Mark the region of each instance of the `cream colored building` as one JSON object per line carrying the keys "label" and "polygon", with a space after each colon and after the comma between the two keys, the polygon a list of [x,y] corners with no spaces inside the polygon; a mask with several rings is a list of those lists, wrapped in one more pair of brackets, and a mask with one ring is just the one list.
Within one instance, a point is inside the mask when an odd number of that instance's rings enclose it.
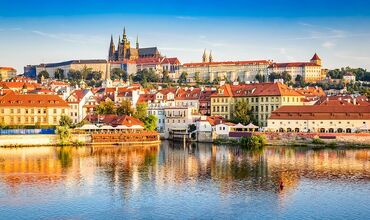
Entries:
{"label": "cream colored building", "polygon": [[257,83],[253,84],[248,84],[234,85],[226,84],[218,88],[218,93],[211,95],[211,115],[214,116],[218,115],[223,117],[226,119],[232,119],[234,107],[237,102],[243,100],[248,103],[254,116],[258,121],[259,126],[263,127],[267,125],[267,120],[271,113],[273,111],[277,109],[281,106],[290,105],[295,105],[299,106],[303,104],[304,95],[296,91],[281,83]]}
{"label": "cream colored building", "polygon": [[6,125],[15,126],[24,126],[45,125],[49,126],[54,125],[58,125],[60,119],[62,115],[68,115],[69,111],[69,107],[66,101],[62,100],[58,95],[22,94],[11,92],[5,95],[0,97],[0,121]]}
{"label": "cream colored building", "polygon": [[17,73],[16,69],[15,69],[11,67],[0,67],[0,81],[4,81],[14,77],[18,74]]}
{"label": "cream colored building", "polygon": [[67,77],[70,70],[80,71],[84,69],[85,68],[89,69],[90,68],[94,71],[101,72],[102,74],[102,78],[105,79],[107,75],[107,73],[110,68],[108,62],[105,60],[73,60],[64,62],[57,63],[53,63],[41,64],[37,66],[36,67],[36,77],[41,71],[45,71],[44,70],[48,72],[50,77],[54,78],[56,70],[61,68],[64,72],[64,77]]}
{"label": "cream colored building", "polygon": [[311,106],[284,106],[273,112],[269,118],[267,129],[271,131],[288,132],[311,132],[334,133],[350,133],[370,128],[370,106],[355,106],[357,105],[343,107],[335,105],[331,106],[321,105],[315,105]]}
{"label": "cream colored building", "polygon": [[281,73],[285,72],[289,73],[292,77],[292,81],[294,81],[298,75],[302,76],[303,80],[306,82],[315,82],[321,80],[326,77],[321,74],[323,73],[322,68],[321,60],[315,52],[315,54],[310,61],[311,62],[300,62],[278,63],[274,63],[268,67],[268,74],[275,73]]}
{"label": "cream colored building", "polygon": [[207,81],[211,82],[218,78],[221,80],[237,81],[244,82],[249,82],[254,81],[257,74],[267,77],[268,72],[268,68],[272,63],[272,61],[266,60],[258,60],[254,61],[237,61],[215,62],[189,63],[186,63],[181,66],[178,74],[181,74],[183,71],[188,73],[188,82],[194,82],[196,73],[197,73],[202,81]]}

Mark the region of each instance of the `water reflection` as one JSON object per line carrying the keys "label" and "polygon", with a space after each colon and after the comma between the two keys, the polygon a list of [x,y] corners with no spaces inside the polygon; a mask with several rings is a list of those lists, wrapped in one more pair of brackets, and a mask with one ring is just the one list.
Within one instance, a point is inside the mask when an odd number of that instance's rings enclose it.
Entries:
{"label": "water reflection", "polygon": [[[362,149],[336,150],[332,149],[310,150],[302,148],[271,147],[257,151],[249,151],[234,147],[214,146],[207,144],[196,144],[184,145],[165,142],[158,146],[153,146],[136,148],[130,147],[72,147],[0,148],[0,205],[0,211],[14,211],[14,206],[26,206],[19,201],[26,200],[32,201],[40,199],[40,192],[47,192],[41,195],[43,204],[53,205],[52,200],[56,197],[62,198],[66,202],[73,203],[79,201],[79,204],[86,202],[83,198],[89,198],[94,205],[85,207],[87,212],[92,211],[95,206],[103,201],[110,205],[103,210],[109,210],[113,207],[123,209],[119,212],[132,213],[131,217],[137,217],[135,210],[148,202],[172,205],[174,210],[179,206],[178,201],[186,201],[190,200],[195,203],[186,204],[185,208],[194,209],[197,205],[205,210],[222,202],[222,207],[232,207],[234,202],[230,197],[241,203],[247,203],[249,199],[256,200],[256,207],[261,196],[271,202],[270,207],[274,207],[278,210],[285,210],[302,190],[306,183],[313,184],[326,183],[343,188],[342,183],[363,185],[369,191],[370,169],[370,150]],[[164,212],[171,212],[169,210],[158,208],[157,217],[176,217],[171,215],[163,216]],[[47,213],[38,213],[35,218],[52,217]],[[53,207],[68,217],[68,210]],[[139,217],[146,216],[144,211]]]}

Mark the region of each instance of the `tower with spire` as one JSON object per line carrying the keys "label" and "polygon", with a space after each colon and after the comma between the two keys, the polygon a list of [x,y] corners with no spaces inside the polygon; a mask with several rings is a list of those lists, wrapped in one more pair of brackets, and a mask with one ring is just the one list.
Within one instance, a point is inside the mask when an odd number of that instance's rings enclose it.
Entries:
{"label": "tower with spire", "polygon": [[316,54],[318,53],[315,53],[313,57],[311,58],[310,62],[313,63],[314,63],[320,66],[322,65],[320,57]]}
{"label": "tower with spire", "polygon": [[117,47],[114,44],[113,40],[113,36],[111,36],[111,39],[109,47],[108,58],[109,61],[126,61],[128,60],[133,61],[138,59],[139,58],[160,58],[161,56],[157,47],[141,48],[140,48],[138,36],[136,38],[136,47],[132,48],[129,40],[126,34],[126,30],[124,26],[122,35],[122,39],[121,41],[121,36],[119,36]]}
{"label": "tower with spire", "polygon": [[213,62],[212,51],[213,50],[210,50],[209,57],[209,61],[210,63]]}
{"label": "tower with spire", "polygon": [[202,62],[204,63],[208,62],[208,58],[206,49],[204,49],[204,52],[202,58]]}
{"label": "tower with spire", "polygon": [[110,43],[109,50],[108,60],[110,61],[115,60],[115,46],[113,40],[113,35],[111,35],[111,39]]}

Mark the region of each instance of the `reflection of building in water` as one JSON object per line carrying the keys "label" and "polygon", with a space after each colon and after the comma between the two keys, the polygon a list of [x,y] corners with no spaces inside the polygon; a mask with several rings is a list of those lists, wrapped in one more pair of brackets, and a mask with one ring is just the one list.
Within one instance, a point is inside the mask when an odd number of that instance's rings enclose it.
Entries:
{"label": "reflection of building in water", "polygon": [[0,148],[0,173],[4,175],[2,178],[5,183],[12,188],[16,187],[20,184],[25,183],[48,183],[52,184],[65,178],[62,174],[63,169],[61,164],[55,157],[53,148],[47,147],[36,147],[34,148]]}

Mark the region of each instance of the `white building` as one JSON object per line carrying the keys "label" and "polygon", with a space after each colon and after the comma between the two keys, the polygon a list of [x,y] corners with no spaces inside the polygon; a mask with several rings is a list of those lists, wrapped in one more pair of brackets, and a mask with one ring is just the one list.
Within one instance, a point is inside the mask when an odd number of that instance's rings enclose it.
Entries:
{"label": "white building", "polygon": [[90,90],[86,90],[78,89],[74,91],[73,91],[69,97],[67,99],[68,104],[70,107],[70,115],[73,122],[74,123],[78,123],[82,121],[85,118],[87,114],[84,110],[84,106],[93,94]]}

